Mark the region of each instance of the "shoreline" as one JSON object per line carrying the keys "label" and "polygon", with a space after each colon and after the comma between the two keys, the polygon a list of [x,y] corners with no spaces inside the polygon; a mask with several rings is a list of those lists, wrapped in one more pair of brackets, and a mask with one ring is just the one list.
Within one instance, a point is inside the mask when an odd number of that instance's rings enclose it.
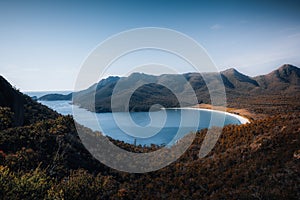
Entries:
{"label": "shoreline", "polygon": [[[209,107],[204,108],[198,107],[202,105],[198,105],[196,106],[189,107],[175,108],[162,108],[165,109],[187,109],[200,110],[214,112],[222,113],[230,116],[234,117],[239,120],[241,124],[246,124],[251,122],[247,117],[233,113],[227,111],[214,109],[212,108],[207,108]],[[88,111],[93,113],[97,113],[98,112],[93,112],[86,109],[78,106],[79,108],[84,109]],[[60,100],[65,102],[66,101],[70,104],[74,106],[74,104],[71,104],[70,101],[64,100]],[[46,104],[41,103],[44,101],[37,101],[44,105]],[[99,112],[102,113],[108,113],[106,112]],[[72,112],[71,116],[73,114]],[[110,113],[112,112],[107,112]],[[207,105],[206,103],[205,105]],[[223,107],[222,109],[224,109]]]}
{"label": "shoreline", "polygon": [[225,111],[216,110],[212,109],[196,108],[194,109],[203,110],[211,111],[215,112],[224,113],[227,115],[232,116],[236,118],[240,121],[241,124],[245,124],[250,123],[250,120],[247,118],[243,116],[235,114]]}
{"label": "shoreline", "polygon": [[183,107],[181,108],[165,108],[168,109],[183,109],[198,110],[209,111],[211,112],[222,113],[226,115],[228,115],[234,117],[239,120],[241,124],[245,124],[250,123],[250,120],[247,118],[243,116],[232,113],[226,111],[211,109],[206,108],[192,107]]}

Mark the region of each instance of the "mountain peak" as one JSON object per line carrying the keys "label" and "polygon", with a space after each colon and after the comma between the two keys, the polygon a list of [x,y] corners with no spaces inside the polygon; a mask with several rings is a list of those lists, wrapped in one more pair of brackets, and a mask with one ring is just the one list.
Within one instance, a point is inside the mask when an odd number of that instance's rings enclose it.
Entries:
{"label": "mountain peak", "polygon": [[288,76],[292,74],[293,73],[295,73],[299,75],[300,73],[300,68],[297,67],[290,64],[285,64],[281,66],[277,69],[273,71],[266,75],[269,76]]}
{"label": "mountain peak", "polygon": [[[222,71],[221,74],[225,75],[228,79],[230,81],[235,85],[240,83],[238,82],[250,83],[250,84],[255,86],[257,87],[260,85],[257,82],[248,76],[245,75],[241,73],[234,68],[229,68],[229,69]],[[240,87],[242,87],[241,85]]]}
{"label": "mountain peak", "polygon": [[97,85],[98,88],[110,83],[115,82],[116,82],[121,78],[117,76],[110,76],[106,78],[99,81]]}
{"label": "mountain peak", "polygon": [[299,68],[293,65],[289,64],[286,64],[282,65],[282,66],[277,69],[279,70],[292,69],[299,69]]}
{"label": "mountain peak", "polygon": [[266,75],[266,79],[272,80],[274,82],[282,82],[287,84],[288,83],[296,85],[299,85],[300,83],[300,68],[297,67],[290,64],[285,64],[283,65],[277,69]]}
{"label": "mountain peak", "polygon": [[223,74],[228,73],[232,74],[233,73],[239,73],[240,74],[240,72],[239,72],[234,68],[231,68],[227,69],[221,72]]}
{"label": "mountain peak", "polygon": [[289,64],[286,64],[282,65],[282,66],[278,68],[279,69],[274,71],[276,72],[277,70],[279,74],[283,76],[289,76],[294,73],[298,74],[299,77],[300,73],[300,69],[297,67]]}

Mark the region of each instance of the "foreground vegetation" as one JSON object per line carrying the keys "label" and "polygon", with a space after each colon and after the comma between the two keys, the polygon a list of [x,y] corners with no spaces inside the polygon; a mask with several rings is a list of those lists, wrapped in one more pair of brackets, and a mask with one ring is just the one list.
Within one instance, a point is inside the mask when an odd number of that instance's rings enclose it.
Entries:
{"label": "foreground vegetation", "polygon": [[[142,199],[157,199],[161,198],[182,199],[216,199],[225,198],[270,199],[279,198],[298,199],[300,195],[300,161],[299,157],[300,121],[298,110],[287,113],[273,115],[254,121],[250,124],[237,126],[231,125],[224,127],[222,135],[214,149],[207,157],[199,159],[198,154],[201,143],[207,130],[198,131],[195,140],[186,153],[177,161],[169,166],[155,172],[143,174],[132,174],[119,172],[109,168],[96,161],[82,145],[77,135],[72,117],[68,116],[59,116],[52,119],[41,120],[29,125],[21,127],[10,127],[12,115],[8,108],[1,108],[0,159],[0,199]],[[160,147],[154,146],[146,148],[113,141],[123,148],[133,151],[151,151]],[[274,107],[272,112],[276,113],[278,108]]]}
{"label": "foreground vegetation", "polygon": [[[204,158],[197,157],[207,130],[202,130],[196,133],[196,137],[193,143],[180,159],[166,167],[157,171],[143,174],[132,174],[120,172],[105,166],[92,157],[82,144],[77,134],[72,116],[62,116],[11,88],[7,84],[5,92],[0,94],[0,199],[284,199],[300,199],[300,108],[299,93],[287,96],[278,94],[254,96],[245,98],[229,99],[229,107],[246,108],[257,115],[250,124],[240,125],[229,125],[223,128],[222,134],[213,150]],[[153,145],[149,147],[136,146],[111,139],[117,145],[124,149],[134,152],[149,152],[161,147]],[[94,133],[88,129],[81,127],[90,139],[103,136]],[[16,104],[23,102],[24,109],[17,118],[15,112]],[[6,100],[5,96],[10,89],[15,98]],[[154,162],[161,162],[159,156]],[[107,151],[100,148],[99,151]]]}

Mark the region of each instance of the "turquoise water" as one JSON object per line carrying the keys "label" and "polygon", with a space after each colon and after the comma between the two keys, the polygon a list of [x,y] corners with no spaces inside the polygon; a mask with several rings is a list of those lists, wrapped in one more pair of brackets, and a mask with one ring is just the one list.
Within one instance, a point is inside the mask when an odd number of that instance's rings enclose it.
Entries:
{"label": "turquoise water", "polygon": [[[242,124],[239,120],[233,116],[218,112],[218,113],[207,110],[175,109],[168,109],[149,113],[147,112],[134,112],[130,113],[130,119],[134,125],[130,124],[126,115],[126,113],[93,113],[84,109],[71,105],[71,101],[41,101],[41,103],[51,108],[64,115],[73,114],[72,107],[78,113],[74,117],[77,122],[94,130],[100,131],[104,134],[118,140],[133,144],[135,140],[137,144],[146,145],[155,144],[159,145],[173,143],[184,136],[185,134],[213,126],[217,126],[221,127],[228,124]],[[212,114],[215,120],[211,121]],[[116,118],[118,119],[118,123],[116,122]],[[183,120],[186,123],[182,124]]]}

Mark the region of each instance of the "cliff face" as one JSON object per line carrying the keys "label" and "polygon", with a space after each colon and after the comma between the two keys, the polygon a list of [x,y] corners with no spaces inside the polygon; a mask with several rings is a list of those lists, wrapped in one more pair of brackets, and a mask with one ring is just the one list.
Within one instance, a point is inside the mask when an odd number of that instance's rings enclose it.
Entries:
{"label": "cliff face", "polygon": [[9,107],[14,114],[13,117],[13,126],[19,126],[23,125],[24,119],[24,99],[22,94],[16,90],[1,76],[0,77],[0,106],[3,107]]}

